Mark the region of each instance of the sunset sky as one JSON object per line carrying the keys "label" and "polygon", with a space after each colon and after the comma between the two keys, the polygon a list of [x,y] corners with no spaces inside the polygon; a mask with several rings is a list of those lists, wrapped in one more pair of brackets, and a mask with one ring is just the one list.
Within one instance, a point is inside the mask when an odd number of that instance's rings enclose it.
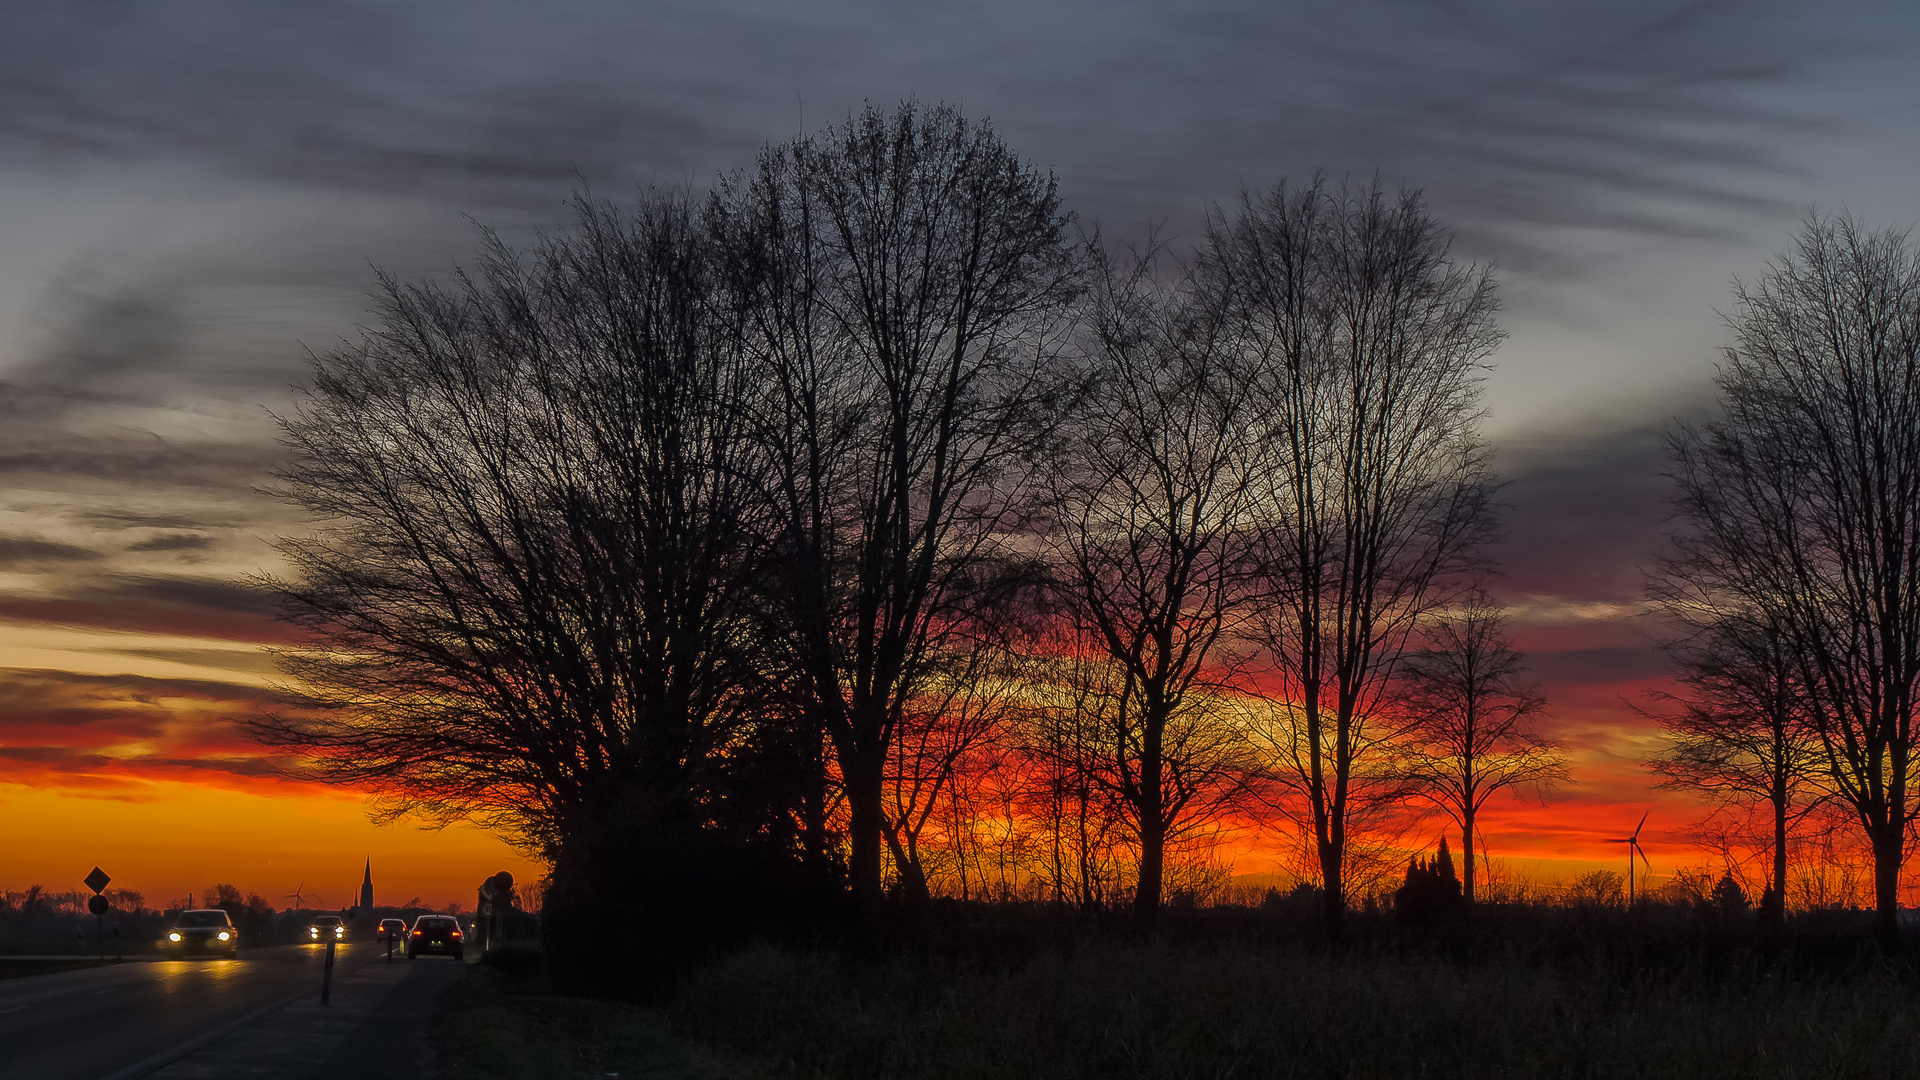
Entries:
{"label": "sunset sky", "polygon": [[[1503,807],[1487,830],[1492,850],[1545,877],[1619,854],[1606,844],[1651,809],[1646,846],[1659,875],[1703,861],[1682,835],[1701,808],[1657,790],[1640,763],[1658,737],[1625,703],[1665,680],[1639,601],[1643,567],[1665,535],[1661,427],[1707,403],[1730,277],[1754,275],[1810,205],[1905,227],[1920,216],[1920,7],[1903,2],[1381,2],[672,3],[79,1],[0,10],[0,712],[0,889],[72,889],[95,863],[156,904],[225,880],[284,905],[295,890],[342,904],[371,854],[382,902],[466,900],[487,873],[538,869],[484,832],[370,826],[361,795],[287,779],[227,722],[266,703],[278,628],[250,580],[277,569],[271,541],[303,523],[260,490],[278,453],[268,412],[286,408],[306,355],[355,332],[374,264],[407,277],[443,275],[472,248],[471,216],[516,234],[561,221],[572,169],[610,196],[639,183],[696,184],[750,161],[757,146],[910,95],[956,102],[1058,177],[1065,200],[1112,242],[1192,237],[1205,204],[1319,169],[1422,187],[1466,257],[1498,264],[1509,333],[1487,390],[1509,511],[1500,589],[1575,760],[1575,783],[1553,807]],[[1247,873],[1272,867],[1256,844],[1236,864]]]}

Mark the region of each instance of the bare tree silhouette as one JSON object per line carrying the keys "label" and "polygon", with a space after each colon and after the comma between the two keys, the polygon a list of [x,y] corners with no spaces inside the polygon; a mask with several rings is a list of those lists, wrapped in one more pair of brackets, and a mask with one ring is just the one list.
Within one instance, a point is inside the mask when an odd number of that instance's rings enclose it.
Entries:
{"label": "bare tree silhouette", "polygon": [[1729,608],[1724,598],[1690,596],[1683,572],[1664,577],[1655,573],[1653,594],[1670,616],[1692,632],[1665,645],[1680,670],[1681,693],[1658,695],[1678,708],[1671,711],[1646,710],[1664,725],[1673,741],[1649,765],[1665,778],[1662,786],[1698,792],[1718,807],[1740,813],[1763,805],[1767,819],[1768,882],[1761,901],[1762,918],[1776,922],[1784,916],[1790,839],[1800,824],[1824,805],[1829,795],[1817,725],[1810,713],[1813,703],[1779,626],[1754,623],[1752,613]]}
{"label": "bare tree silhouette", "polygon": [[1850,218],[1808,218],[1792,250],[1777,256],[1755,283],[1737,283],[1729,327],[1733,336],[1718,377],[1721,414],[1677,429],[1669,444],[1684,523],[1670,569],[1693,593],[1749,606],[1779,631],[1805,693],[1836,795],[1850,807],[1873,851],[1877,921],[1884,941],[1897,943],[1898,877],[1916,810],[1913,797],[1915,684],[1920,678],[1920,253],[1904,232],[1868,230]]}
{"label": "bare tree silhouette", "polygon": [[1076,634],[1067,648],[1101,661],[1073,667],[1086,681],[1068,692],[1092,709],[1103,766],[1091,774],[1109,788],[1139,848],[1133,913],[1142,926],[1152,926],[1159,912],[1168,842],[1214,818],[1245,772],[1244,742],[1219,699],[1229,686],[1235,658],[1230,651],[1245,623],[1259,429],[1253,391],[1218,345],[1208,311],[1183,290],[1155,287],[1151,250],[1128,269],[1103,264],[1090,321],[1097,357],[1097,389],[1067,438],[1051,481],[1060,603]]}
{"label": "bare tree silhouette", "polygon": [[804,706],[802,720],[831,741],[849,812],[849,872],[858,907],[871,914],[881,899],[885,829],[885,778],[892,747],[949,634],[965,632],[973,613],[1003,592],[1007,537],[1028,494],[1026,463],[1062,410],[1058,331],[1078,286],[1077,253],[1052,177],[1021,161],[986,124],[967,121],[953,108],[906,103],[889,115],[871,107],[840,126],[763,151],[756,169],[722,186],[732,269],[767,390],[756,414],[775,463],[782,521],[776,535],[781,581],[774,624]]}
{"label": "bare tree silhouette", "polygon": [[1196,266],[1199,282],[1260,405],[1264,588],[1252,633],[1269,663],[1262,679],[1273,704],[1266,734],[1272,776],[1290,793],[1286,805],[1310,835],[1324,890],[1326,920],[1337,933],[1347,907],[1345,871],[1354,827],[1391,804],[1406,782],[1386,761],[1394,730],[1382,699],[1411,637],[1430,613],[1456,595],[1478,565],[1476,549],[1492,532],[1486,452],[1478,434],[1482,362],[1499,341],[1493,280],[1485,269],[1460,264],[1449,254],[1449,238],[1414,191],[1391,197],[1379,187],[1332,186],[1316,181],[1243,196],[1233,214],[1213,212]]}
{"label": "bare tree silhouette", "polygon": [[1464,901],[1470,905],[1475,898],[1477,839],[1476,823],[1480,810],[1490,798],[1501,791],[1542,794],[1567,775],[1560,747],[1533,729],[1548,704],[1524,678],[1524,657],[1513,648],[1505,630],[1505,613],[1483,594],[1473,594],[1464,604],[1433,619],[1423,647],[1405,656],[1399,682],[1408,725],[1404,759],[1420,793],[1441,808],[1461,831]]}
{"label": "bare tree silhouette", "polygon": [[[282,655],[306,707],[254,723],[256,736],[306,752],[322,775],[380,791],[386,816],[477,817],[553,861],[556,899],[582,908],[582,917],[550,919],[550,958],[562,979],[599,977],[594,907],[671,894],[632,887],[636,865],[669,874],[700,837],[748,800],[722,798],[726,759],[751,746],[758,680],[748,604],[758,577],[761,488],[746,423],[751,373],[695,209],[684,195],[649,191],[630,213],[580,195],[571,229],[519,253],[488,232],[478,267],[445,289],[382,278],[375,325],[356,342],[316,358],[301,407],[282,423],[292,462],[281,472],[281,494],[322,523],[313,536],[283,543],[293,576],[272,583],[306,642]],[[778,845],[778,830],[736,821],[734,833]]]}

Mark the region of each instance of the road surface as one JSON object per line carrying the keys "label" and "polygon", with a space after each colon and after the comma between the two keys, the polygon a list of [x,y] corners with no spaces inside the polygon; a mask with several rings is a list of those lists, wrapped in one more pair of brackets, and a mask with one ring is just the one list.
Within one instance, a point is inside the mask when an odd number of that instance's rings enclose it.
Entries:
{"label": "road surface", "polygon": [[[319,986],[324,948],[318,945],[291,945],[242,951],[238,960],[208,959],[145,961],[0,981],[0,1076],[8,1080],[101,1080]],[[384,955],[384,946],[353,942],[337,947],[335,978],[341,978]]]}

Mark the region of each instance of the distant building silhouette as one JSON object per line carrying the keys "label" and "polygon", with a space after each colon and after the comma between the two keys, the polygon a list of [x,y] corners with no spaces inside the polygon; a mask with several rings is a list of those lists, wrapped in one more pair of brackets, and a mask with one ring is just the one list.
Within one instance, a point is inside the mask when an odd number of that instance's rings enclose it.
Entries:
{"label": "distant building silhouette", "polygon": [[369,855],[360,889],[357,915],[353,922],[353,932],[356,937],[361,936],[361,931],[373,925],[373,905],[374,891],[371,876],[371,863]]}

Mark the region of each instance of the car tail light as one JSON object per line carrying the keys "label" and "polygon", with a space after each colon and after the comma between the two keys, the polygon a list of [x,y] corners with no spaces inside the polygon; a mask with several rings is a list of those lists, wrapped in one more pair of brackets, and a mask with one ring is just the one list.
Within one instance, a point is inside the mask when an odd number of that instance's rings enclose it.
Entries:
{"label": "car tail light", "polygon": [[450,936],[454,938],[460,938],[462,935],[461,931],[455,930],[451,932]]}
{"label": "car tail light", "polygon": [[419,930],[413,930],[413,936],[422,936],[425,931]]}

